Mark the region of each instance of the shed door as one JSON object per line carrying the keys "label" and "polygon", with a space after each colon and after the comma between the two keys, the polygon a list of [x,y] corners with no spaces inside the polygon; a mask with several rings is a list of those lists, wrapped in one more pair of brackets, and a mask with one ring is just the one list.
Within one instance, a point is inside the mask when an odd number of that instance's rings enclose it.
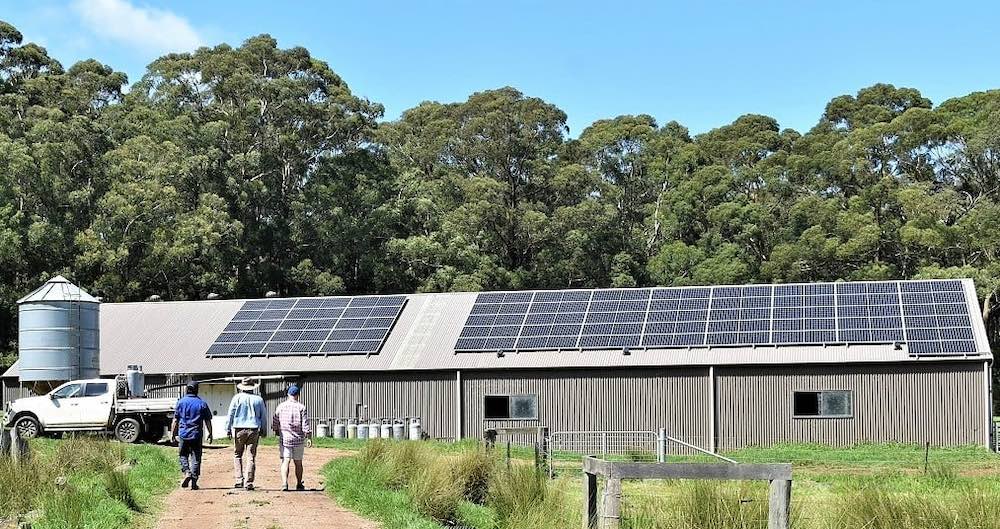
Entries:
{"label": "shed door", "polygon": [[229,437],[229,432],[224,431],[230,403],[235,393],[235,386],[231,383],[224,383],[220,384],[202,384],[200,390],[200,397],[208,404],[213,416],[212,423],[214,436],[217,438]]}

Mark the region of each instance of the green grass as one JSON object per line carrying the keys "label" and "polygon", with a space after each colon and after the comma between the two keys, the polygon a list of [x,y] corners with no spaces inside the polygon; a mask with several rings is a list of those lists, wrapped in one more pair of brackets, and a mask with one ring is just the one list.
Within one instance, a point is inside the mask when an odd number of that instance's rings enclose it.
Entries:
{"label": "green grass", "polygon": [[[581,493],[578,455],[557,458],[565,469],[555,481],[536,479],[531,450],[511,450],[516,460],[509,468],[498,459],[505,449],[495,451],[490,463],[475,462],[481,452],[476,443],[367,443],[363,441],[327,441],[345,451],[362,445],[355,457],[333,460],[325,469],[328,491],[343,505],[384,524],[387,529],[445,527],[453,523],[477,529],[578,528],[580,521]],[[863,445],[850,448],[834,448],[817,445],[782,445],[769,448],[745,449],[728,454],[742,462],[794,462],[792,526],[799,529],[1000,529],[1000,456],[976,446],[929,450],[926,474],[924,447],[901,445]],[[625,481],[622,510],[623,529],[762,529],[767,526],[767,484],[758,482],[647,481]],[[417,496],[439,498],[446,509],[430,508]],[[414,476],[428,473],[438,476],[413,488]],[[454,484],[477,482],[475,486],[462,488],[461,499],[456,497]],[[673,456],[670,461],[712,461],[708,458]],[[439,476],[452,475],[450,483]],[[486,467],[489,477],[481,476]],[[488,485],[482,495],[484,480]]]}
{"label": "green grass", "polygon": [[164,495],[174,488],[177,469],[175,460],[162,448],[145,445],[125,445],[89,437],[71,437],[60,441],[41,439],[31,441],[31,458],[20,465],[0,458],[0,520],[32,519],[34,529],[117,528],[147,527],[153,522]]}
{"label": "green grass", "polygon": [[435,529],[441,527],[437,523],[417,512],[406,493],[388,488],[385,483],[388,477],[364,467],[362,462],[354,458],[334,459],[324,467],[323,472],[326,479],[327,489],[338,501],[343,506],[353,510],[366,517],[380,522],[384,529]]}

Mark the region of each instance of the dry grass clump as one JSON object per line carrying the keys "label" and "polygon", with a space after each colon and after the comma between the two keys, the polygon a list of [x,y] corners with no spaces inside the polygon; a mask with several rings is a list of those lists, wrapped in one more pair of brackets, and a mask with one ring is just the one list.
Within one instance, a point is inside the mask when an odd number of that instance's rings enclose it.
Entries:
{"label": "dry grass clump", "polygon": [[830,518],[827,526],[832,529],[1000,529],[1000,494],[991,491],[967,490],[952,498],[931,497],[909,493],[892,492],[878,487],[866,487],[843,497],[837,504],[835,515]]}
{"label": "dry grass clump", "polygon": [[70,437],[61,441],[32,440],[30,457],[26,460],[16,463],[9,459],[0,457],[0,518],[15,520],[31,513],[34,527],[41,529],[82,527],[89,524],[83,519],[95,509],[101,509],[100,524],[110,527],[129,523],[125,511],[138,512],[139,508],[136,493],[127,471],[121,468],[128,462],[125,446],[89,437]]}
{"label": "dry grass clump", "polygon": [[463,496],[467,501],[478,504],[483,504],[486,500],[492,476],[497,469],[498,461],[485,448],[475,447],[460,454],[452,462],[457,479],[463,486]]}
{"label": "dry grass clump", "polygon": [[415,511],[444,525],[452,525],[459,522],[460,506],[472,504],[487,507],[496,514],[492,529],[547,528],[566,526],[561,521],[556,524],[554,516],[563,516],[568,509],[562,494],[555,489],[542,474],[532,466],[517,464],[509,468],[500,464],[496,456],[480,446],[470,447],[457,453],[441,452],[419,442],[372,442],[361,449],[357,457],[358,464],[368,476],[377,479],[391,489],[404,492]]}
{"label": "dry grass clump", "polygon": [[453,521],[459,505],[463,498],[463,484],[448,461],[439,456],[426,459],[422,468],[412,476],[406,487],[407,492],[418,512],[441,522],[449,522]]}
{"label": "dry grass clump", "polygon": [[676,498],[664,499],[641,497],[627,498],[623,508],[623,529],[762,529],[767,527],[768,499],[762,489],[747,483],[723,483],[691,481],[683,483],[679,494]]}

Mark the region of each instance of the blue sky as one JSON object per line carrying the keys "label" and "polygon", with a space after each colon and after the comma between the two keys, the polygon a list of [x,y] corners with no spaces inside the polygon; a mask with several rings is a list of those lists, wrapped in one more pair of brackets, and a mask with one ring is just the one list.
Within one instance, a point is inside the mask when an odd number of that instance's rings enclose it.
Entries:
{"label": "blue sky", "polygon": [[66,65],[83,58],[97,58],[137,80],[150,60],[166,52],[191,50],[201,44],[237,43],[254,34],[271,33],[282,47],[301,45],[331,65],[358,94],[384,104],[389,120],[423,100],[460,101],[475,91],[509,85],[555,104],[567,113],[573,137],[594,120],[635,113],[652,114],[661,124],[676,119],[697,134],[730,122],[743,113],[763,113],[777,118],[782,125],[804,131],[814,125],[828,100],[879,81],[916,88],[936,103],[974,91],[1000,87],[1000,4],[989,0],[949,2],[908,1],[610,2],[573,1],[439,2],[320,2],[94,0],[0,0],[0,19],[8,21]]}

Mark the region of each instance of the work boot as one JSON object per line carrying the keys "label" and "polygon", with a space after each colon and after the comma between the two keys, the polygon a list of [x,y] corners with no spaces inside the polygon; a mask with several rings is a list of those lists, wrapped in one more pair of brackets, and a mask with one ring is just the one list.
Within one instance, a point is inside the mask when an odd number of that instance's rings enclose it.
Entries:
{"label": "work boot", "polygon": [[244,487],[244,482],[242,481],[238,481],[234,484],[234,487],[235,489],[239,489]]}
{"label": "work boot", "polygon": [[190,488],[192,491],[196,491],[200,489],[198,485],[198,479],[196,478],[192,478],[191,481]]}
{"label": "work boot", "polygon": [[191,483],[192,479],[190,475],[185,475],[185,476],[181,484],[182,489],[183,488],[188,488]]}
{"label": "work boot", "polygon": [[246,486],[246,490],[248,491],[252,491],[256,488],[255,487],[253,483],[247,483]]}

